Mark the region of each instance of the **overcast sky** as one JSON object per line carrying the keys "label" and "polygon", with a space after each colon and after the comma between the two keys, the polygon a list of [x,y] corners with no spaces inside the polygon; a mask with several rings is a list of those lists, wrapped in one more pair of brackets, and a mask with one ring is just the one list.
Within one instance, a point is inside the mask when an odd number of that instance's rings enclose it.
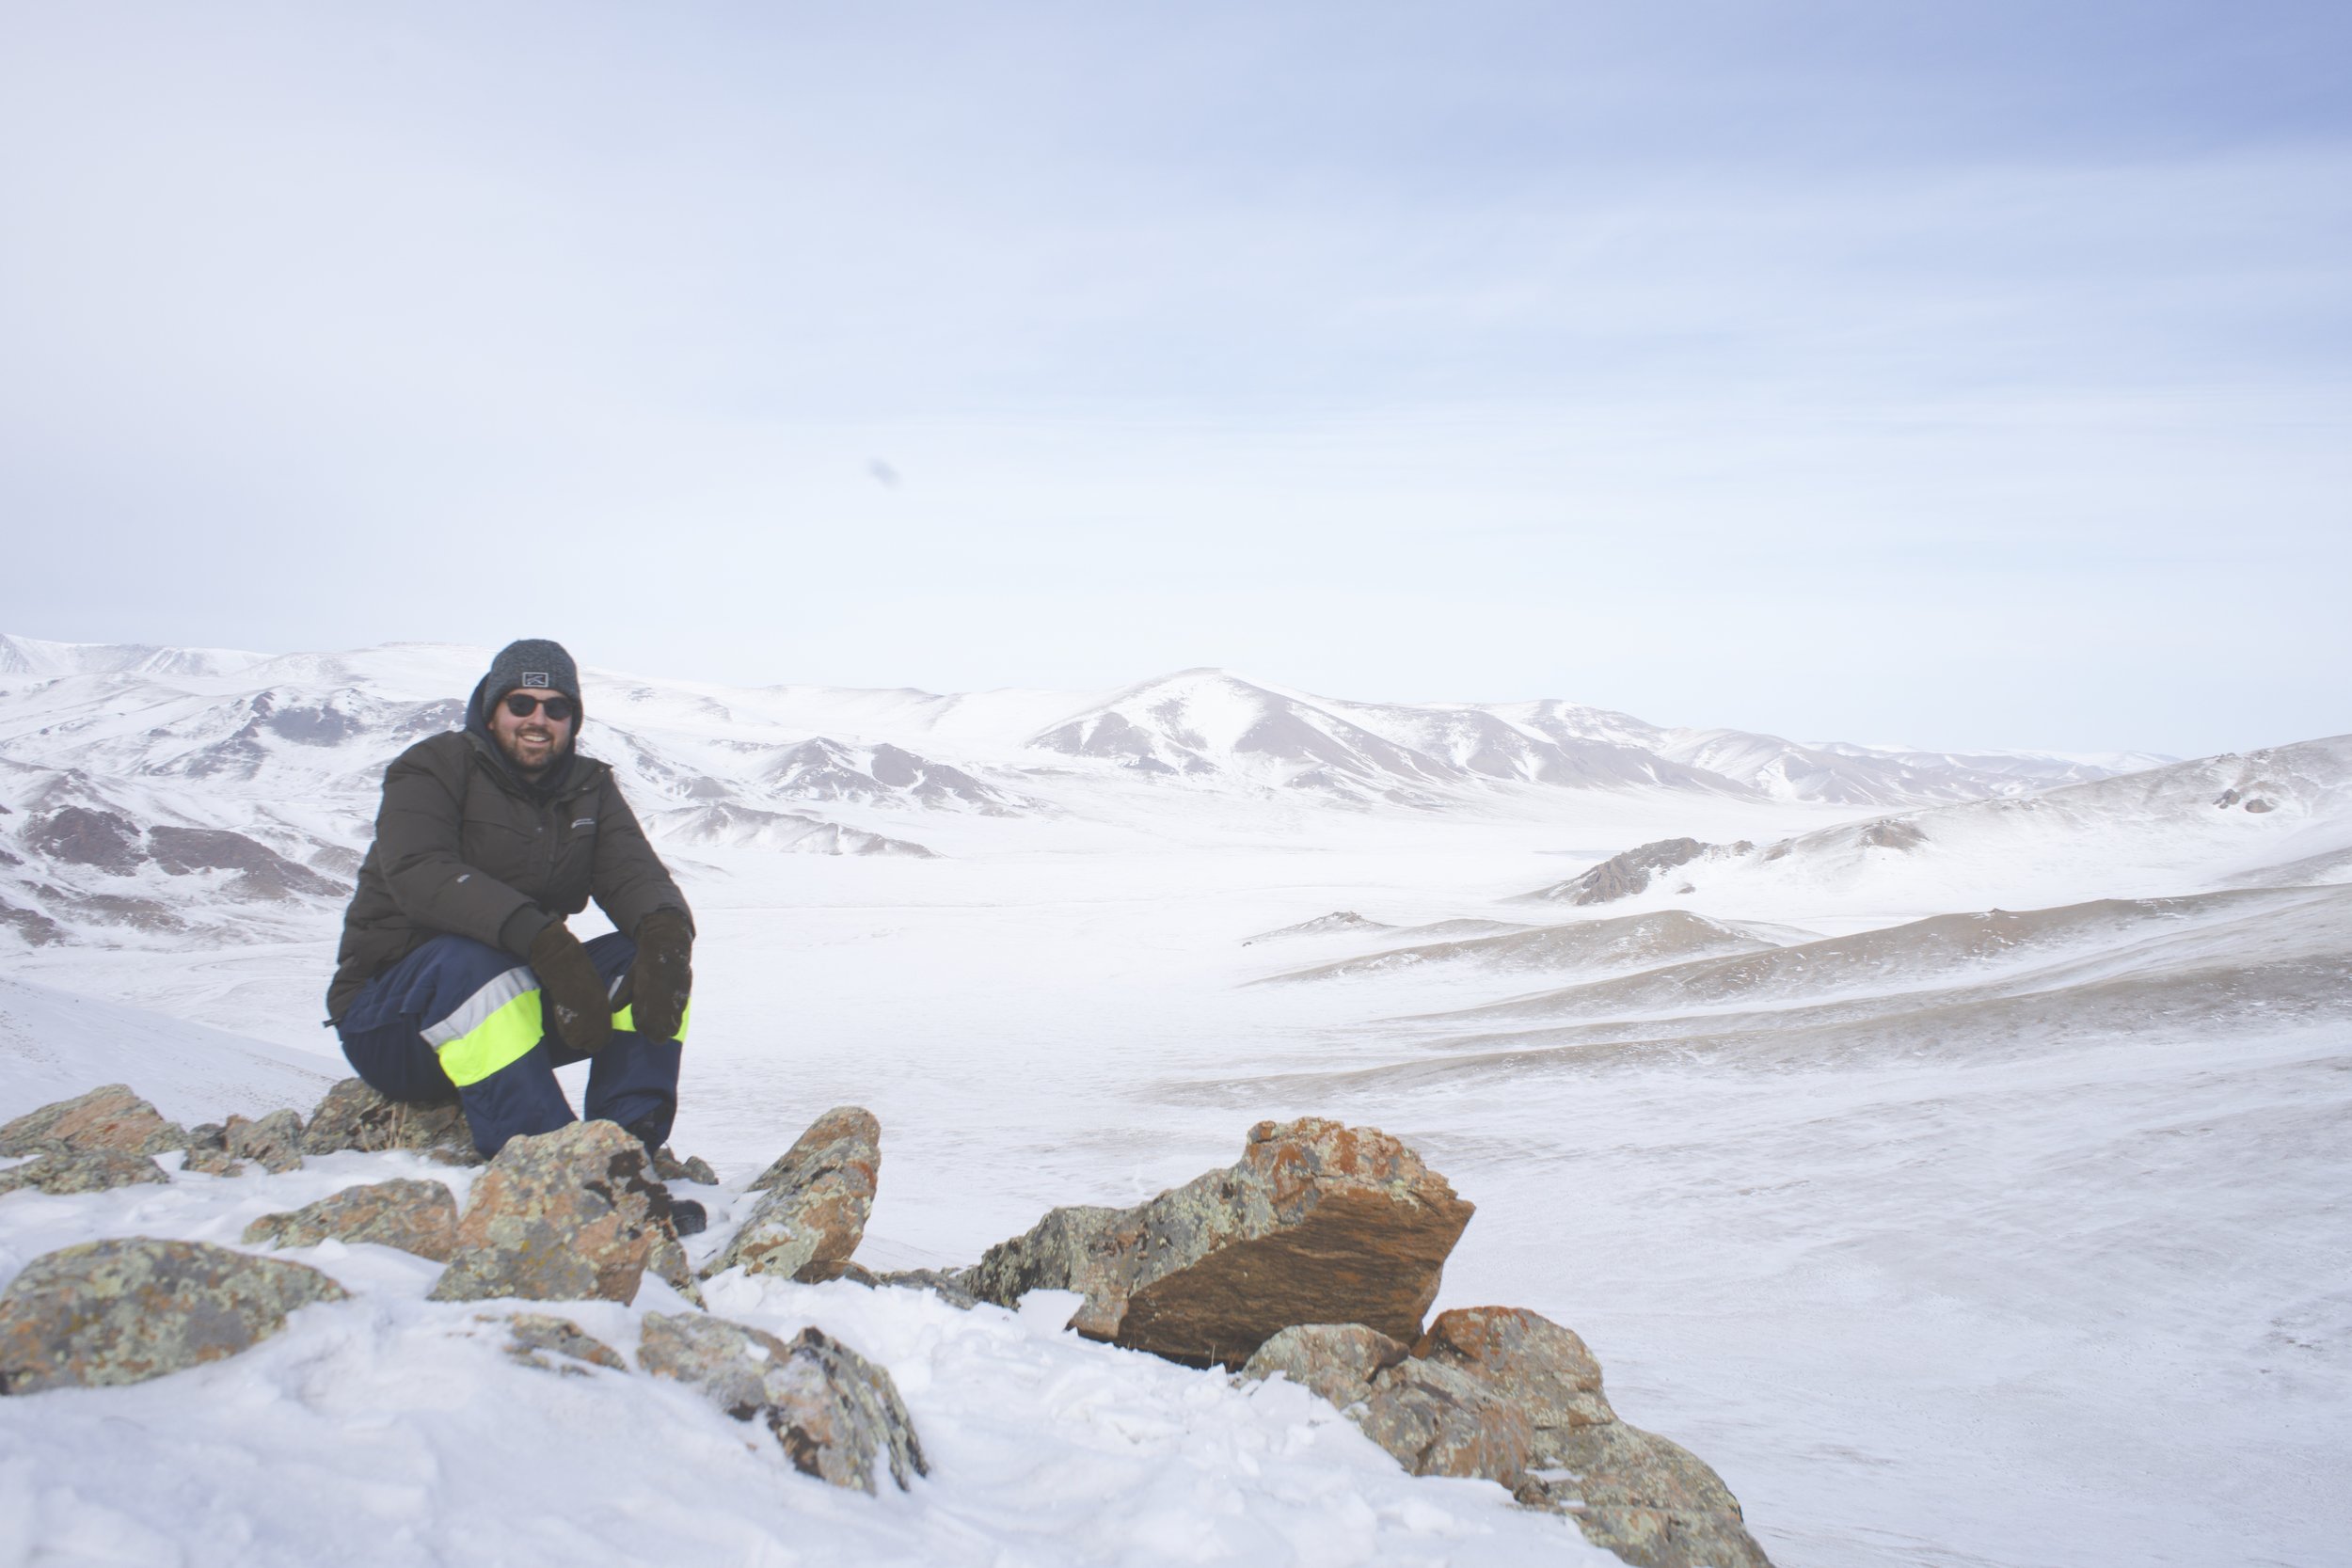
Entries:
{"label": "overcast sky", "polygon": [[681,677],[868,685],[1102,687],[1203,663],[1335,695],[1392,700],[1573,698],[1674,723],[1724,723],[1817,738],[2204,752],[2352,730],[2352,7],[2262,4],[1180,5],[0,4],[0,629],[48,638],[293,649],[553,634],[589,662]]}

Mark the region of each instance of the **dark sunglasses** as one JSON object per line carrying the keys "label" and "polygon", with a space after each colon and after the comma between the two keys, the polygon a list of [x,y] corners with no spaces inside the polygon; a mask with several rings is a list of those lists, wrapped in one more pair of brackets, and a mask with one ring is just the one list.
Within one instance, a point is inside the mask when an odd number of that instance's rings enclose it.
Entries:
{"label": "dark sunglasses", "polygon": [[542,699],[520,692],[514,692],[504,698],[503,705],[507,712],[517,718],[527,718],[543,706],[548,720],[558,722],[566,721],[574,716],[576,709],[572,700],[561,696]]}

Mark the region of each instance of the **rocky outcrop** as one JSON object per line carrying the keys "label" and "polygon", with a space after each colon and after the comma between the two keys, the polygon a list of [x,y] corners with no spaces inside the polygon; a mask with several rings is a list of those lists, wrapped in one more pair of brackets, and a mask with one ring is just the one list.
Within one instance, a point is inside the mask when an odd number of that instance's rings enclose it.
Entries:
{"label": "rocky outcrop", "polygon": [[648,1177],[644,1147],[612,1122],[582,1120],[543,1135],[512,1137],[476,1180],[459,1225],[452,1262],[431,1292],[432,1300],[463,1301],[505,1297],[542,1300],[606,1299],[626,1304],[634,1300],[643,1275],[664,1243],[682,1268],[683,1257],[668,1217],[668,1194]]}
{"label": "rocky outcrop", "polygon": [[314,1245],[325,1240],[390,1246],[434,1261],[448,1262],[453,1255],[459,1225],[458,1210],[449,1188],[440,1181],[401,1179],[344,1189],[297,1211],[262,1216],[247,1226],[241,1238],[245,1243],[287,1247]]}
{"label": "rocky outcrop", "polygon": [[861,1240],[876,1192],[880,1156],[880,1124],[870,1113],[853,1105],[828,1110],[747,1189],[764,1195],[734,1238],[705,1271],[705,1278],[737,1265],[753,1274],[776,1274],[809,1282],[839,1277]]}
{"label": "rocky outcrop", "polygon": [[[586,1333],[569,1320],[545,1314],[517,1313],[506,1321],[511,1334],[505,1352],[511,1358],[538,1370],[582,1374],[583,1369],[570,1363],[582,1362],[626,1372],[628,1367],[616,1352]],[[565,1359],[556,1363],[546,1359],[549,1354]]]}
{"label": "rocky outcrop", "polygon": [[1595,905],[1629,897],[1646,891],[1655,874],[1681,866],[1705,857],[1747,854],[1756,847],[1745,840],[1726,846],[1714,846],[1686,837],[1647,843],[1599,863],[1582,875],[1521,896],[1521,901],[1565,902],[1573,905]]}
{"label": "rocky outcrop", "polygon": [[1481,1307],[1442,1313],[1411,1348],[1355,1324],[1312,1324],[1290,1329],[1269,1340],[1242,1370],[1246,1379],[1283,1373],[1328,1399],[1414,1473],[1488,1478],[1511,1489],[1519,1501],[1572,1516],[1588,1540],[1644,1568],[1770,1568],[1765,1554],[1745,1529],[1738,1501],[1709,1467],[1675,1443],[1619,1421],[1602,1393],[1600,1368],[1578,1335],[1524,1308]]}
{"label": "rocky outcrop", "polygon": [[230,1161],[252,1160],[273,1174],[284,1174],[302,1166],[301,1142],[304,1130],[298,1114],[291,1109],[279,1109],[254,1120],[233,1114],[224,1122],[222,1135],[224,1151]]}
{"label": "rocky outcrop", "polygon": [[183,1129],[161,1117],[151,1103],[136,1096],[127,1085],[107,1085],[69,1100],[46,1105],[0,1126],[0,1156],[17,1156],[68,1150],[111,1149],[132,1154],[151,1154],[186,1148],[189,1136]]}
{"label": "rocky outcrop", "polygon": [[389,1101],[355,1076],[334,1084],[313,1113],[300,1138],[302,1153],[321,1155],[346,1150],[369,1151],[410,1149],[430,1153],[457,1164],[482,1164],[463,1112],[454,1101],[433,1106]]}
{"label": "rocky outcrop", "polygon": [[1193,1365],[1242,1366],[1270,1337],[1294,1324],[1352,1320],[1400,1340],[1414,1340],[1438,1287],[1442,1265],[1474,1210],[1408,1148],[1385,1133],[1314,1117],[1252,1128],[1242,1160],[1131,1209],[1070,1208],[1052,1211],[1028,1233],[992,1248],[963,1281],[975,1296],[1009,1307],[1035,1289],[1076,1290],[1087,1298],[1070,1324],[1081,1334]]}
{"label": "rocky outcrop", "polygon": [[759,1419],[775,1436],[793,1467],[834,1484],[874,1493],[882,1465],[903,1491],[929,1469],[915,1430],[889,1373],[814,1327],[803,1329],[789,1344],[760,1330],[706,1315],[645,1315],[638,1358],[644,1371],[688,1383],[738,1420]]}
{"label": "rocky outcrop", "polygon": [[66,1149],[41,1155],[0,1173],[0,1195],[24,1188],[56,1196],[93,1193],[131,1184],[168,1182],[169,1178],[151,1156],[105,1148],[81,1150]]}
{"label": "rocky outcrop", "polygon": [[657,1150],[654,1159],[654,1174],[665,1183],[682,1180],[708,1186],[718,1186],[718,1178],[712,1167],[699,1156],[690,1156],[681,1160],[665,1145]]}
{"label": "rocky outcrop", "polygon": [[325,1275],[296,1263],[260,1258],[204,1243],[133,1238],[85,1243],[37,1258],[0,1294],[0,1394],[22,1394],[63,1386],[103,1386],[138,1382],[240,1353],[282,1329],[288,1314],[304,1305],[344,1299],[345,1292]]}

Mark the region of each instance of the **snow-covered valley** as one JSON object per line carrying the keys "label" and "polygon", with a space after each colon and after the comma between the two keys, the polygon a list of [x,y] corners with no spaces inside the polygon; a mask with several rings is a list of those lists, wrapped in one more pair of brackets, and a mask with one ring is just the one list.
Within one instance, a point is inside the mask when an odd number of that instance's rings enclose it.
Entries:
{"label": "snow-covered valley", "polygon": [[[2236,759],[1949,756],[1677,729],[1550,702],[1433,708],[1337,702],[1199,672],[1108,694],[751,690],[590,673],[586,746],[612,762],[698,911],[696,1023],[677,1140],[739,1186],[828,1105],[865,1103],[882,1119],[886,1163],[863,1257],[883,1266],[966,1263],[1058,1202],[1130,1203],[1228,1161],[1254,1120],[1322,1113],[1400,1134],[1478,1206],[1438,1305],[1526,1305],[1585,1335],[1627,1418],[1684,1442],[1722,1471],[1775,1562],[1798,1565],[2328,1562],[2352,1526],[2352,739],[2310,741]],[[129,1081],[175,1117],[309,1102],[342,1068],[317,1019],[337,919],[387,757],[452,720],[484,651],[425,647],[279,657],[0,641],[0,1117],[106,1081]],[[688,1456],[659,1478],[685,1489],[770,1488],[695,1548],[718,1560],[1150,1561],[1574,1561],[1581,1542],[1473,1483],[1413,1481],[1293,1400],[1073,1342],[1027,1318],[975,1320],[843,1285],[759,1287],[739,1309],[866,1337],[946,1438],[935,1491],[873,1505],[750,1471],[667,1407],[644,1416]],[[135,1390],[0,1402],[0,1465],[20,1499],[0,1560],[302,1560],[302,1541],[337,1540],[325,1505],[272,1512],[268,1465],[204,1454],[315,1450],[309,1484],[357,1507],[474,1509],[475,1493],[434,1469],[480,1440],[456,1389],[523,1377],[458,1344],[434,1352],[431,1396],[396,1394],[389,1344],[431,1336],[418,1302]],[[225,1240],[250,1215],[366,1176],[341,1155],[295,1177],[199,1178],[140,1195],[0,1199],[0,1268],[104,1227]],[[585,1449],[533,1476],[548,1510],[627,1482]],[[215,1496],[212,1524],[177,1539],[138,1490],[157,1473]],[[524,1546],[387,1535],[381,1560],[532,1560]],[[1575,900],[1624,851],[1687,837],[1632,889]],[[551,1434],[581,1418],[570,1395],[497,1386]],[[644,1560],[644,1537],[582,1528],[566,1560]],[[1049,1504],[1057,1467],[1071,1488],[1060,1531],[1011,1522]],[[1205,1507],[1236,1522],[1202,1537],[1168,1521]],[[396,1480],[366,1473],[365,1445],[397,1454]]]}

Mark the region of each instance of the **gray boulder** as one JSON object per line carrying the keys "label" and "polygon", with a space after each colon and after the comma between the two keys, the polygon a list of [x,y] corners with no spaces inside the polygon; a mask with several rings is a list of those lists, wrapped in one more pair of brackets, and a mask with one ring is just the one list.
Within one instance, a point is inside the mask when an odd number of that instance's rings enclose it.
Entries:
{"label": "gray boulder", "polygon": [[454,1164],[483,1164],[461,1109],[453,1100],[442,1104],[423,1105],[389,1101],[355,1076],[333,1085],[313,1112],[301,1138],[301,1152],[320,1155],[347,1150],[366,1152],[406,1149],[428,1153]]}
{"label": "gray boulder", "polygon": [[1239,1368],[1271,1337],[1295,1324],[1357,1322],[1402,1342],[1417,1339],[1447,1258],[1474,1210],[1412,1151],[1386,1133],[1316,1118],[1253,1127],[1241,1160],[1132,1209],[1072,1208],[1052,1211],[1030,1232],[992,1248],[963,1280],[978,1298],[1009,1307],[1031,1289],[1072,1290],[1087,1298],[1069,1325],[1089,1338],[1144,1350],[1190,1365]]}
{"label": "gray boulder", "polygon": [[542,1135],[511,1138],[475,1182],[458,1227],[452,1261],[430,1294],[437,1301],[466,1301],[502,1297],[542,1300],[602,1299],[631,1303],[650,1261],[683,1270],[684,1258],[669,1218],[668,1193],[649,1179],[644,1147],[612,1122],[583,1120]]}
{"label": "gray boulder", "polygon": [[808,1282],[840,1277],[861,1239],[876,1192],[880,1156],[878,1120],[865,1109],[844,1105],[824,1114],[747,1189],[764,1196],[725,1248],[703,1272],[706,1278],[737,1265],[753,1274],[775,1274]]}
{"label": "gray boulder", "polygon": [[902,1491],[930,1470],[913,1424],[889,1373],[812,1326],[787,1343],[761,1330],[707,1316],[647,1314],[644,1319],[638,1360],[646,1372],[685,1382],[739,1421],[758,1418],[770,1429],[795,1468],[834,1485],[876,1492],[880,1463]]}
{"label": "gray boulder", "polygon": [[292,1109],[279,1109],[256,1119],[231,1115],[225,1120],[222,1135],[224,1151],[231,1161],[252,1160],[273,1174],[283,1174],[302,1167],[301,1143],[303,1129],[299,1115]]}
{"label": "gray boulder", "polygon": [[37,1258],[0,1294],[0,1394],[15,1395],[65,1386],[102,1386],[135,1383],[240,1353],[282,1329],[289,1313],[308,1304],[342,1300],[346,1292],[326,1275],[295,1263],[255,1257],[205,1243],[128,1238],[82,1243]]}
{"label": "gray boulder", "polygon": [[[546,1314],[517,1313],[506,1321],[511,1334],[506,1350],[510,1357],[535,1369],[584,1376],[583,1369],[571,1363],[585,1363],[625,1372],[628,1367],[616,1352],[586,1333],[569,1320]],[[564,1359],[553,1363],[546,1358],[549,1354]]]}
{"label": "gray boulder", "polygon": [[151,1154],[187,1148],[190,1135],[177,1124],[167,1121],[126,1085],[108,1085],[66,1101],[48,1104],[0,1126],[0,1158],[58,1151],[108,1149],[135,1154]]}
{"label": "gray boulder", "polygon": [[106,1148],[81,1150],[67,1149],[41,1155],[0,1173],[0,1194],[24,1189],[54,1195],[88,1194],[131,1184],[166,1182],[170,1179],[151,1157]]}
{"label": "gray boulder", "polygon": [[1480,1307],[1441,1313],[1406,1355],[1399,1343],[1351,1325],[1321,1324],[1291,1329],[1268,1341],[1242,1370],[1245,1379],[1284,1373],[1330,1399],[1413,1473],[1489,1478],[1511,1489],[1520,1502],[1572,1516],[1589,1541],[1643,1568],[1771,1568],[1765,1554],[1746,1530],[1739,1503],[1713,1470],[1679,1446],[1620,1421],[1602,1394],[1600,1366],[1576,1334],[1523,1308]]}
{"label": "gray boulder", "polygon": [[437,1262],[449,1262],[454,1251],[460,1219],[452,1191],[441,1181],[400,1179],[345,1189],[294,1212],[263,1215],[247,1226],[241,1238],[245,1243],[287,1247],[314,1245],[325,1240],[388,1245]]}

